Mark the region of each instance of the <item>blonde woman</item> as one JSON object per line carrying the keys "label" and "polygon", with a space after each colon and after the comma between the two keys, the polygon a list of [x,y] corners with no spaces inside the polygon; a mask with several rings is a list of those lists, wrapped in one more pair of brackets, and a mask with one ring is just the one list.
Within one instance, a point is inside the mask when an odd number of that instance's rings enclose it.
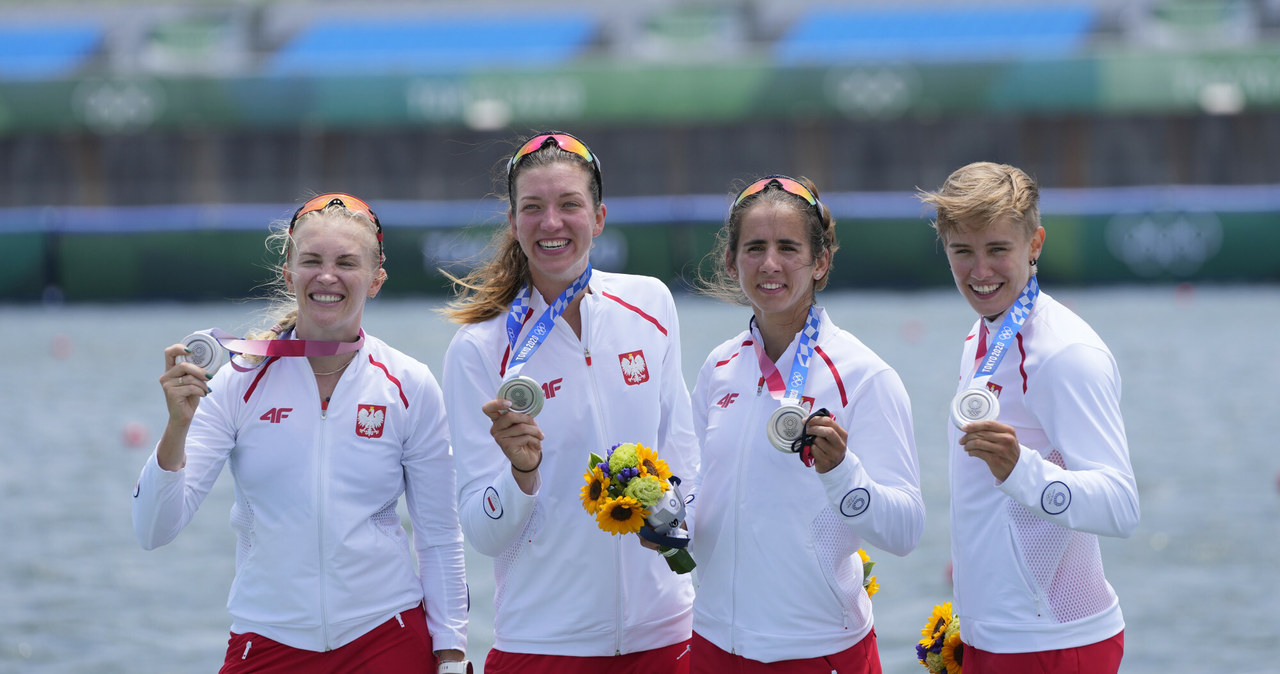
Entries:
{"label": "blonde woman", "polygon": [[[441,391],[428,368],[361,330],[365,300],[376,296],[385,281],[381,224],[366,202],[346,194],[325,194],[305,202],[273,239],[280,244],[282,308],[271,329],[253,339],[228,342],[235,350],[264,357],[237,360],[214,375],[179,357],[187,352],[181,343],[165,349],[165,372],[160,379],[170,417],[162,437],[142,471],[133,505],[134,532],[147,550],[172,541],[191,518],[228,462],[236,486],[231,521],[238,538],[236,572],[228,602],[233,624],[222,673],[389,671],[459,673],[465,671],[467,601],[462,542],[454,494],[454,475]],[[412,544],[400,521],[396,504],[403,494],[413,526]]]}

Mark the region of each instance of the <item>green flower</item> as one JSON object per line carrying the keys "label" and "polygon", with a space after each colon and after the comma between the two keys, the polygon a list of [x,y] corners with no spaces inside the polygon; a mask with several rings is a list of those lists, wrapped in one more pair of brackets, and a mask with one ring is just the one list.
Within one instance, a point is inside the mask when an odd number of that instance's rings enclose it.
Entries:
{"label": "green flower", "polygon": [[631,479],[625,490],[625,495],[634,499],[646,508],[650,508],[659,502],[664,492],[661,482],[655,477],[648,476]]}
{"label": "green flower", "polygon": [[609,466],[611,474],[617,475],[623,470],[629,468],[636,468],[639,464],[638,457],[634,443],[626,443],[618,446],[612,453],[609,458]]}

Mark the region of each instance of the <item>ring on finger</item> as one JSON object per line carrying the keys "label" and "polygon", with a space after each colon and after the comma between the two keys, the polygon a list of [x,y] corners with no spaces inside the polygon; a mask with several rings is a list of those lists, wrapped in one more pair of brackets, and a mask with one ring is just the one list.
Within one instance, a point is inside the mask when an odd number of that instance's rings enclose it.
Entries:
{"label": "ring on finger", "polygon": [[181,376],[177,379],[177,385],[181,386],[182,385],[183,385],[184,378],[185,377]]}

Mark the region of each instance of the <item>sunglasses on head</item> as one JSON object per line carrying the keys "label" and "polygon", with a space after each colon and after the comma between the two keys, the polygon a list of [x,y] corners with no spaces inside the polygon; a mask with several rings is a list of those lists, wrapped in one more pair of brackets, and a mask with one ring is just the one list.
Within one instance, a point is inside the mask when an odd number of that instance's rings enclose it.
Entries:
{"label": "sunglasses on head", "polygon": [[524,143],[512,156],[508,164],[508,184],[510,185],[512,173],[520,160],[529,155],[540,150],[548,145],[553,144],[563,150],[579,156],[588,161],[592,169],[597,184],[602,191],[602,184],[600,162],[585,144],[577,138],[567,133],[548,133],[534,136]]}
{"label": "sunglasses on head", "polygon": [[385,260],[383,248],[383,234],[379,219],[366,202],[353,196],[341,193],[329,193],[314,197],[300,206],[292,217],[287,231],[291,234],[299,218],[309,213],[322,210],[328,206],[336,204],[344,207],[351,212],[364,214],[375,224],[380,266]]}
{"label": "sunglasses on head", "polygon": [[763,191],[773,185],[789,193],[805,199],[818,213],[820,218],[822,214],[820,203],[815,194],[795,179],[782,175],[771,175],[756,181],[752,183],[742,190],[734,201],[733,206],[735,208],[746,198]]}

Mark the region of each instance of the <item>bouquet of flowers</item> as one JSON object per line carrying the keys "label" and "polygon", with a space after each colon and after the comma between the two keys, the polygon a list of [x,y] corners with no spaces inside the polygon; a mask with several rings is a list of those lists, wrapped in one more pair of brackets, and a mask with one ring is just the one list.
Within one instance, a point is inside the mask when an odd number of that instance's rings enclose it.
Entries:
{"label": "bouquet of flowers", "polygon": [[916,647],[917,658],[931,674],[962,674],[963,644],[961,640],[959,619],[954,613],[950,602],[935,606],[927,624],[921,631],[922,637]]}
{"label": "bouquet of flowers", "polygon": [[869,598],[874,596],[879,590],[878,580],[876,576],[871,576],[870,573],[876,563],[870,560],[868,554],[861,548],[856,551],[861,560],[863,567],[863,586],[867,593]]}
{"label": "bouquet of flowers", "polygon": [[[610,448],[605,458],[593,452],[589,456],[588,471],[583,475],[586,483],[581,489],[580,499],[585,510],[595,517],[600,529],[614,535],[640,532],[642,528],[648,527],[669,540],[688,540],[680,537],[678,529],[683,513],[683,504],[672,484],[673,476],[667,463],[658,457],[655,451],[638,443],[622,443]],[[688,573],[696,565],[684,547],[660,546],[659,550],[666,559],[670,568],[677,573]]]}

